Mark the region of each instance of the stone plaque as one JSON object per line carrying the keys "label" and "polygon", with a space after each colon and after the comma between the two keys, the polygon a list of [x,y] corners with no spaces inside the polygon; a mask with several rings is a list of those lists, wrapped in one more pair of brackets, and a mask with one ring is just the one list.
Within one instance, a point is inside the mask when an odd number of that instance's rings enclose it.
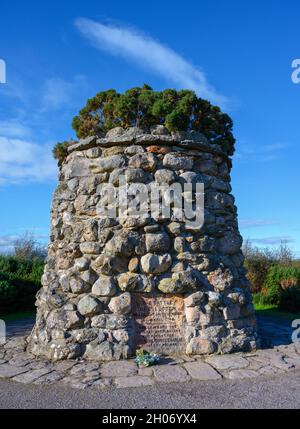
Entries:
{"label": "stone plaque", "polygon": [[182,297],[174,295],[167,295],[151,296],[143,294],[132,293],[132,312],[134,323],[134,346],[137,349],[142,347],[148,351],[163,354],[173,354],[185,352],[186,345],[185,340],[185,318],[184,301]]}

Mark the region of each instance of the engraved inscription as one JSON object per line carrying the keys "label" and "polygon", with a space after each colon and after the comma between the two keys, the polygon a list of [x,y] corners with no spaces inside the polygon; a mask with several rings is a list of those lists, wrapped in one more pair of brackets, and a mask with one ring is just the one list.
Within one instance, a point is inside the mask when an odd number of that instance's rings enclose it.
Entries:
{"label": "engraved inscription", "polygon": [[151,352],[155,352],[163,354],[180,353],[185,352],[185,339],[184,330],[185,326],[184,301],[182,297],[172,295],[154,296],[132,293],[132,312],[135,326],[134,343],[136,349],[142,347]]}

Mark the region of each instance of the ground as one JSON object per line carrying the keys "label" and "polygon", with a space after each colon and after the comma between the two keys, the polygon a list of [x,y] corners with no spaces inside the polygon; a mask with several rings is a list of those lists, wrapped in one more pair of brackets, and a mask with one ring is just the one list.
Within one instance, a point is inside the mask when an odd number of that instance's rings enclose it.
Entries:
{"label": "ground", "polygon": [[62,362],[54,365],[40,359],[29,358],[23,351],[22,346],[23,342],[22,337],[30,328],[33,322],[33,317],[17,321],[7,321],[9,340],[5,346],[0,349],[0,408],[152,408],[160,409],[164,408],[175,409],[192,408],[196,409],[209,408],[300,408],[300,343],[291,343],[291,320],[274,316],[270,317],[258,316],[259,333],[262,340],[263,349],[258,352],[206,357],[197,356],[193,358],[165,358],[155,367],[138,370],[133,360],[100,364],[89,362]]}
{"label": "ground", "polygon": [[83,391],[59,386],[47,386],[25,385],[5,380],[0,381],[0,408],[52,408],[66,408],[129,409],[181,409],[226,408],[300,408],[300,370],[292,373],[273,377],[262,377],[258,379],[206,381],[187,383],[182,383],[179,390],[178,384],[169,384],[146,387],[123,389],[111,389],[103,391],[88,389]]}

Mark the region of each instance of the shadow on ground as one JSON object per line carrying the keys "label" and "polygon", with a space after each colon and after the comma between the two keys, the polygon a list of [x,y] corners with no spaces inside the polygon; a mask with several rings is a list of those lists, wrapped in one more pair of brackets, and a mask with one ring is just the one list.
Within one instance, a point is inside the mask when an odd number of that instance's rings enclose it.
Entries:
{"label": "shadow on ground", "polygon": [[258,332],[261,342],[261,348],[268,348],[283,345],[287,345],[292,343],[292,334],[294,329],[292,327],[292,321],[286,318],[269,316],[257,315]]}

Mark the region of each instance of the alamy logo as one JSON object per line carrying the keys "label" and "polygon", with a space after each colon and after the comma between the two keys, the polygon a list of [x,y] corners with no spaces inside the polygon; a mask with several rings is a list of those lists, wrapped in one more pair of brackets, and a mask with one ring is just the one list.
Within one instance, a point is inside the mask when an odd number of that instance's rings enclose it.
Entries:
{"label": "alamy logo", "polygon": [[2,345],[6,343],[6,325],[4,321],[0,319],[0,345]]}
{"label": "alamy logo", "polygon": [[292,62],[292,68],[294,69],[291,76],[291,79],[294,84],[299,84],[300,82],[300,59],[294,59]]}
{"label": "alamy logo", "polygon": [[2,59],[0,59],[0,84],[5,84],[6,82],[6,64],[4,60]]}
{"label": "alamy logo", "polygon": [[187,227],[200,229],[204,223],[204,183],[173,183],[172,185],[151,183],[149,186],[143,183],[136,183],[128,184],[125,176],[121,175],[119,178],[119,186],[117,187],[110,183],[100,186],[100,199],[97,204],[97,214],[99,218],[128,219],[129,217],[140,219],[151,217],[156,220],[163,219],[170,219],[185,222]]}
{"label": "alamy logo", "polygon": [[300,319],[296,319],[292,321],[292,328],[294,328],[295,329],[292,334],[292,342],[300,342]]}

